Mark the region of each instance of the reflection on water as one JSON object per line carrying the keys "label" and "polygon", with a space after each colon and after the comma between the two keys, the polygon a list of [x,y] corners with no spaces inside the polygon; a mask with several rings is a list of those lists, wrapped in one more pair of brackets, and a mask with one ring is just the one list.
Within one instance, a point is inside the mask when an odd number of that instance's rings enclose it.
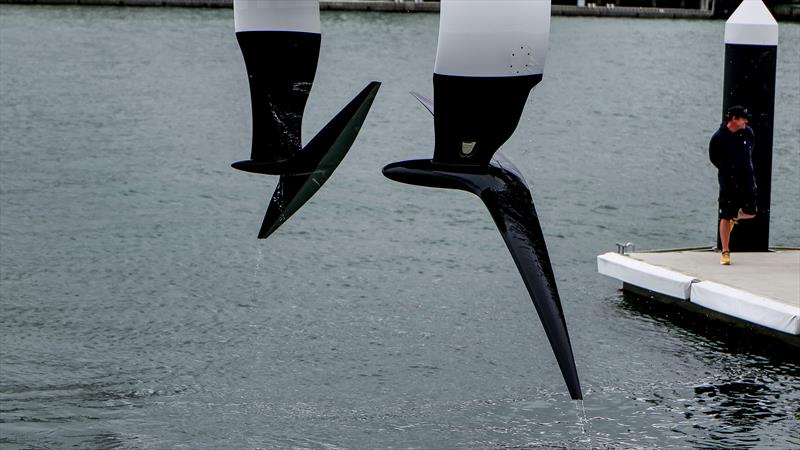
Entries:
{"label": "reflection on water", "polygon": [[[686,434],[690,444],[701,447],[745,448],[760,444],[763,430],[787,422],[795,422],[800,416],[800,397],[796,391],[786,391],[787,387],[800,378],[800,359],[797,349],[770,338],[753,335],[752,331],[740,330],[664,304],[659,301],[624,292],[619,303],[621,309],[634,316],[642,317],[681,335],[685,345],[678,353],[683,354],[690,353],[718,371],[714,378],[693,386],[693,394],[679,405],[671,406],[682,412],[685,419],[676,424],[674,431]],[[663,406],[672,400],[657,395],[645,402]],[[787,443],[800,437],[800,432],[786,436]],[[742,354],[749,354],[749,358],[742,358]]]}
{"label": "reflection on water", "polygon": [[782,384],[773,379],[750,379],[738,378],[729,380],[719,380],[713,385],[704,385],[695,387],[694,403],[686,408],[686,416],[689,422],[693,422],[693,415],[702,414],[713,420],[707,423],[701,418],[696,419],[698,423],[692,424],[695,428],[706,432],[707,436],[702,439],[690,439],[689,442],[699,446],[715,445],[727,447],[757,445],[760,439],[761,430],[772,424],[788,421],[796,420],[798,412],[797,400],[781,394],[780,385],[776,390],[770,386]]}

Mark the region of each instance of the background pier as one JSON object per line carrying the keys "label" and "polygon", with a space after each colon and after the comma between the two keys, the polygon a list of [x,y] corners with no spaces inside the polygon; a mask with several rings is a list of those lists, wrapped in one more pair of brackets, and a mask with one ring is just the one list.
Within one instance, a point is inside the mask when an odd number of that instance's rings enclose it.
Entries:
{"label": "background pier", "polygon": [[[712,2],[705,0],[627,0],[565,1],[554,0],[551,13],[555,16],[578,16],[692,19],[727,18],[739,2],[734,0],[719,0]],[[0,4],[80,5],[109,6],[153,6],[186,7],[231,8],[233,0],[0,0]],[[397,12],[439,12],[439,2],[426,0],[320,0],[321,10]],[[796,0],[788,0],[779,2],[766,2],[775,17],[784,20],[800,21],[800,3]]]}

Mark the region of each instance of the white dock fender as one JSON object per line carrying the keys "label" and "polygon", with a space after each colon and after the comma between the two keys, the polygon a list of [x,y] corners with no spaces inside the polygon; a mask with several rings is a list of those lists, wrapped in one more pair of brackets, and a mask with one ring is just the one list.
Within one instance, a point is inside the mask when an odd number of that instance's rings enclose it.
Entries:
{"label": "white dock fender", "polygon": [[685,300],[690,298],[691,285],[698,280],[690,276],[659,267],[613,252],[597,256],[598,271],[599,273],[619,280],[626,283],[675,298]]}

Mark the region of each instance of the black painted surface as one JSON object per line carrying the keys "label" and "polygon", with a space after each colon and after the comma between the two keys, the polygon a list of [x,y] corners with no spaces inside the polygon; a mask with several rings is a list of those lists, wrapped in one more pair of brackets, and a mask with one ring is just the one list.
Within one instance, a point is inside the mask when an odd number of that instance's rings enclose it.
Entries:
{"label": "black painted surface", "polygon": [[[733,105],[746,106],[753,117],[748,123],[755,133],[755,142],[752,159],[757,186],[757,202],[758,212],[756,218],[739,222],[732,232],[730,247],[733,252],[752,251],[767,251],[769,246],[769,231],[771,199],[773,130],[774,117],[777,46],[726,44],[723,103],[723,112]],[[722,248],[718,236],[718,248]]]}
{"label": "black painted surface", "polygon": [[518,169],[497,151],[513,133],[518,124],[530,91],[542,78],[542,74],[514,77],[468,77],[434,74],[434,102],[418,93],[411,93],[434,115],[436,144],[433,159],[403,161],[387,165],[383,170],[385,176],[399,182],[430,187],[463,190],[479,196],[489,211],[509,250],[521,275],[545,330],[572,398],[581,400],[582,394],[563,312],[547,248],[530,191]]}
{"label": "black painted surface", "polygon": [[233,164],[235,168],[256,173],[279,174],[296,169],[287,167],[289,159],[301,149],[301,126],[303,113],[316,73],[322,35],[314,33],[274,31],[249,31],[236,33],[248,73],[253,121],[251,160]]}
{"label": "black painted surface", "polygon": [[377,93],[380,83],[372,82],[326,125],[304,149],[301,144],[302,117],[316,74],[322,35],[315,33],[272,31],[248,31],[236,33],[247,68],[251,98],[253,127],[251,159],[232,163],[233,168],[247,172],[281,176],[262,223],[258,238],[263,239],[270,235],[317,192],[334,171],[351,147]]}
{"label": "black painted surface", "polygon": [[497,151],[513,133],[518,124],[530,91],[542,78],[542,74],[513,77],[468,77],[434,74],[434,102],[418,93],[411,92],[434,117],[436,146],[433,159],[395,162],[382,169],[385,176],[399,182],[430,187],[463,190],[479,196],[489,211],[509,250],[521,275],[541,320],[572,398],[581,400],[582,394],[563,312],[547,248],[530,191],[518,169]]}
{"label": "black painted surface", "polygon": [[492,156],[513,133],[518,124],[530,90],[543,79],[541,74],[536,75],[512,77],[468,77],[433,74],[435,114],[434,119],[436,141],[433,162],[444,164],[482,166],[488,165]]}
{"label": "black painted surface", "polygon": [[527,288],[547,335],[572,398],[581,399],[582,395],[571,345],[552,267],[543,234],[528,186],[515,166],[498,153],[489,165],[480,167],[449,166],[438,164],[430,160],[413,160],[393,163],[386,166],[383,171],[384,175],[393,180],[409,184],[440,188],[455,189],[471,192],[481,198],[488,209],[510,252]]}
{"label": "black painted surface", "polygon": [[271,200],[258,235],[258,239],[265,239],[271,234],[321,188],[345,156],[353,144],[368,113],[380,86],[380,82],[371,82],[314,137],[295,157],[305,169],[301,172],[293,172],[282,175]]}

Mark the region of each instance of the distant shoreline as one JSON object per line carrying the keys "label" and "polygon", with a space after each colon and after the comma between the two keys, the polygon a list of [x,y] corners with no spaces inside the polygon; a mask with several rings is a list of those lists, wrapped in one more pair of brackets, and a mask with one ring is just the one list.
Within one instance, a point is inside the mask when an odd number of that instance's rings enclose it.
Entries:
{"label": "distant shoreline", "polygon": [[[697,19],[714,19],[711,11],[695,9],[628,7],[584,7],[565,5],[552,5],[552,16],[620,17],[639,18]],[[0,0],[0,4],[59,5],[114,6],[151,6],[176,7],[232,8],[233,0]],[[439,12],[439,2],[422,2],[418,3],[411,1],[397,2],[393,0],[320,0],[321,10],[354,11],[402,12]],[[796,8],[788,6],[772,12],[777,19],[800,21],[800,7]]]}

